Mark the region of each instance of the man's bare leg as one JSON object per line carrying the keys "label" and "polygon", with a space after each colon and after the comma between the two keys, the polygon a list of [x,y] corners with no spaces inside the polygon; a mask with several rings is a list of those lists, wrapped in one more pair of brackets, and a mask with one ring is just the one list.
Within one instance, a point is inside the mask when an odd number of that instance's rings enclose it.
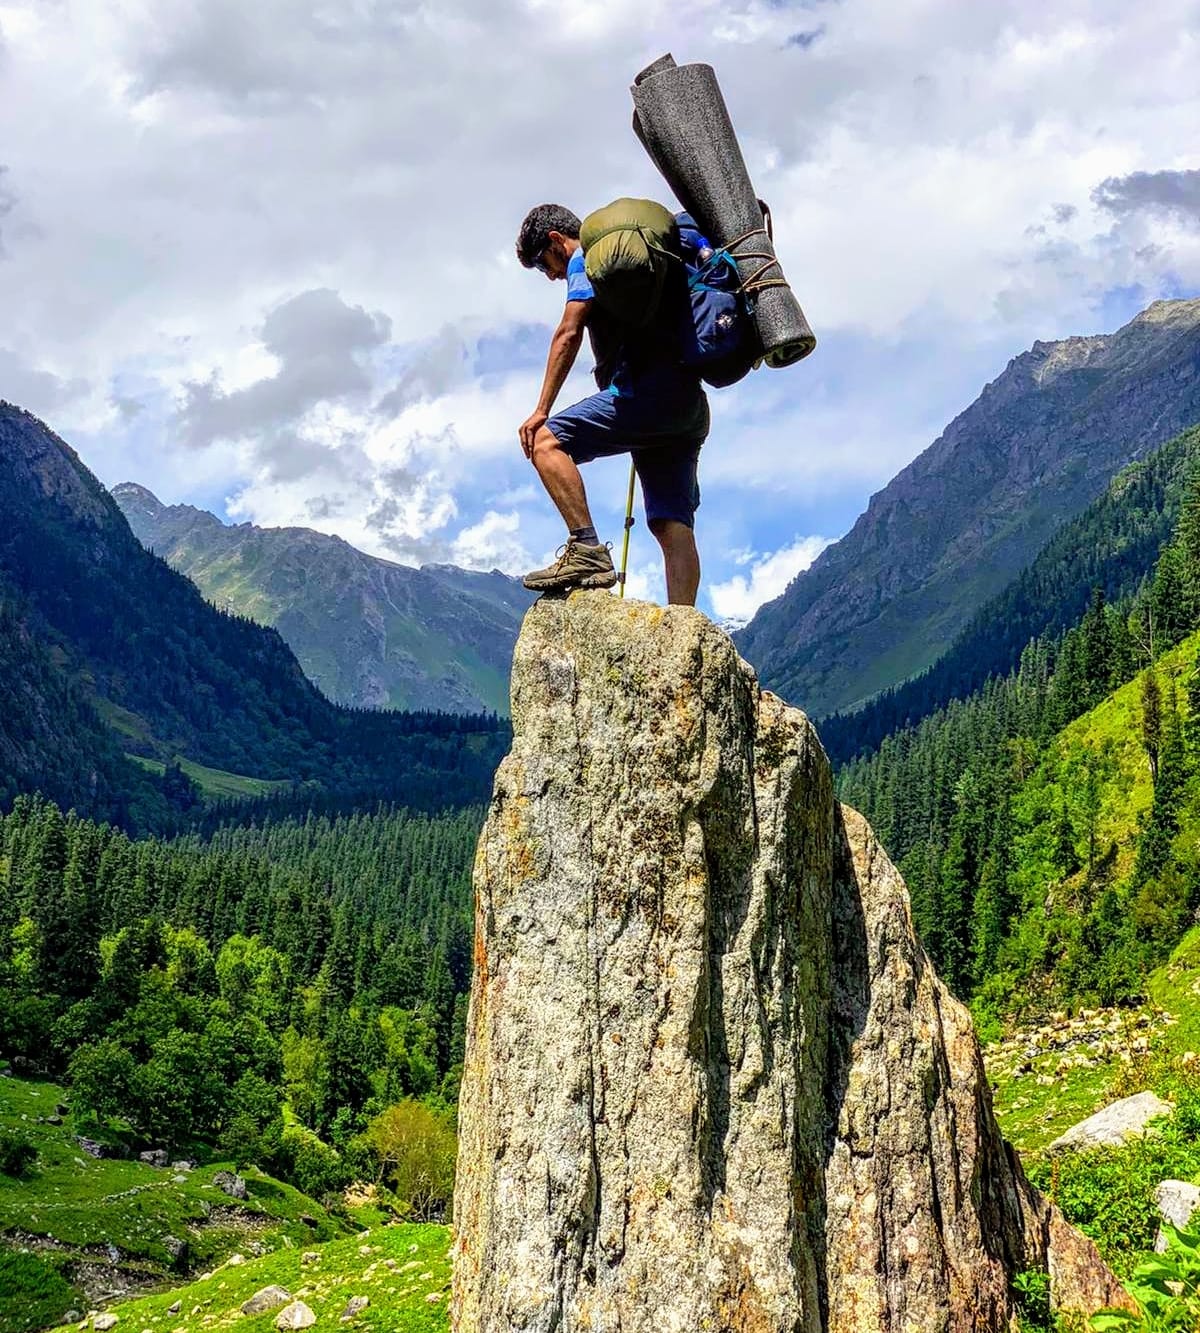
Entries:
{"label": "man's bare leg", "polygon": [[694,606],[700,580],[700,563],[693,530],[685,524],[674,520],[658,519],[650,523],[650,528],[660,545],[664,558],[668,599],[668,603]]}
{"label": "man's bare leg", "polygon": [[562,448],[557,437],[544,425],[537,432],[534,441],[531,460],[542,482],[570,531],[593,526],[583,481],[578,466]]}

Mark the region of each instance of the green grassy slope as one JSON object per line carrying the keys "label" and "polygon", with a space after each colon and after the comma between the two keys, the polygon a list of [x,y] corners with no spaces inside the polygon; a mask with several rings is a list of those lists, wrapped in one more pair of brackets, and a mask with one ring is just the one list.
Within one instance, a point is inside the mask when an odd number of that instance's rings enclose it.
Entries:
{"label": "green grassy slope", "polygon": [[[993,1092],[993,1105],[1004,1135],[1018,1148],[1031,1180],[1057,1200],[1070,1220],[1097,1241],[1105,1257],[1121,1275],[1127,1275],[1151,1249],[1159,1221],[1153,1195],[1158,1182],[1171,1178],[1200,1183],[1200,928],[1193,928],[1147,982],[1147,1002],[1141,1009],[1085,1009],[1072,1015],[1059,1011],[1043,1024],[1021,1029],[985,1047],[985,1060]],[[1146,1137],[1129,1141],[1125,1147],[1052,1157],[1044,1150],[1053,1139],[1109,1102],[1150,1089],[1177,1108]]]}
{"label": "green grassy slope", "polygon": [[[113,1306],[123,1328],[171,1331],[181,1326],[220,1329],[234,1327],[250,1333],[261,1333],[274,1328],[278,1310],[254,1316],[243,1316],[240,1307],[251,1295],[269,1285],[278,1285],[314,1310],[318,1329],[338,1327],[392,1333],[440,1333],[448,1327],[447,1310],[450,1274],[448,1228],[431,1225],[403,1224],[381,1227],[307,1251],[290,1249],[221,1269],[185,1287]],[[370,1305],[344,1324],[338,1321],[351,1297],[366,1296]],[[180,1304],[178,1313],[167,1312],[177,1300]]]}
{"label": "green grassy slope", "polygon": [[[177,756],[180,767],[197,785],[206,798],[217,800],[267,796],[280,791],[286,791],[293,785],[288,781],[264,779],[224,771],[196,763],[181,756]],[[127,753],[128,758],[146,770],[161,777],[166,767],[165,762]]]}
{"label": "green grassy slope", "polygon": [[[22,1178],[0,1174],[0,1268],[5,1294],[0,1305],[0,1333],[20,1333],[44,1326],[70,1308],[83,1309],[103,1290],[157,1286],[213,1266],[237,1251],[252,1253],[307,1246],[345,1234],[346,1226],[305,1194],[251,1168],[243,1171],[248,1198],[235,1201],[212,1182],[217,1171],[232,1169],[231,1164],[216,1162],[186,1170],[160,1169],[135,1160],[95,1159],[81,1148],[69,1123],[50,1123],[65,1094],[59,1085],[0,1077],[0,1134],[20,1133],[37,1147],[37,1164]],[[51,1289],[49,1305],[38,1296],[42,1285]],[[39,1322],[30,1322],[28,1310],[38,1310]]]}
{"label": "green grassy slope", "polygon": [[[1085,936],[1086,919],[1109,887],[1124,892],[1136,860],[1139,836],[1153,799],[1150,766],[1142,738],[1141,674],[1064,729],[1043,752],[1036,767],[1016,792],[1012,805],[1014,823],[1012,884],[1018,906],[1008,942],[1002,947],[997,972],[983,987],[984,1004],[976,1010],[1023,1008],[1033,1012],[1058,1003],[1064,995],[1078,992],[1071,966],[1092,946]],[[1173,688],[1181,724],[1187,721],[1186,681],[1200,654],[1200,636],[1197,632],[1160,658],[1155,667],[1165,704]],[[1189,780],[1181,804],[1176,854],[1184,864],[1196,865],[1200,833],[1200,775]],[[1056,861],[1059,818],[1064,807],[1075,831],[1080,870],[1065,877]],[[1144,927],[1148,933],[1162,927],[1147,916]],[[1142,910],[1134,898],[1125,904],[1132,913]]]}

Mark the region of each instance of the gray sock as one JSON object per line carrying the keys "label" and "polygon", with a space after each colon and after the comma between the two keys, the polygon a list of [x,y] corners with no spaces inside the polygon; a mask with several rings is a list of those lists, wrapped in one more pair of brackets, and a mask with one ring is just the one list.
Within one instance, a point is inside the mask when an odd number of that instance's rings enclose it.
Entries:
{"label": "gray sock", "polygon": [[599,545],[596,529],[591,525],[583,527],[569,530],[571,538],[582,544],[591,545]]}

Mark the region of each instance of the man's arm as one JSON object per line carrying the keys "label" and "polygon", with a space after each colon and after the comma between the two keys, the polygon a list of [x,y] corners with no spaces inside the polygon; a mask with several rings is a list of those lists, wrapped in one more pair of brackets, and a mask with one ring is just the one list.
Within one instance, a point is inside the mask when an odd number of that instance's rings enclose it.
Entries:
{"label": "man's arm", "polygon": [[534,437],[548,419],[558,394],[577,357],[582,341],[591,304],[591,300],[570,300],[566,305],[560,322],[551,339],[544,380],[537,408],[521,426],[519,431],[522,447],[526,457],[531,457]]}

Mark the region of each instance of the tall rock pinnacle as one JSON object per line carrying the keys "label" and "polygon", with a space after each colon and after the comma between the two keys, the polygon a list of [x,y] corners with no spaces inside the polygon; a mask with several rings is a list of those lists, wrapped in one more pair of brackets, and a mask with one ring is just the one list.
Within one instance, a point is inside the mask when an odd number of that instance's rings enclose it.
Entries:
{"label": "tall rock pinnacle", "polygon": [[461,1102],[452,1319],[457,1333],[694,1333],[967,1333],[1010,1328],[1013,1274],[1048,1269],[1057,1307],[1091,1310],[1126,1299],[1094,1250],[1032,1189],[998,1130],[970,1017],[938,980],[913,935],[905,887],[860,816],[834,802],[829,765],[808,719],[761,689],[727,637],[698,613],[585,593],[539,603],[528,613],[513,663],[513,749],[501,766],[476,861],[475,971]]}

